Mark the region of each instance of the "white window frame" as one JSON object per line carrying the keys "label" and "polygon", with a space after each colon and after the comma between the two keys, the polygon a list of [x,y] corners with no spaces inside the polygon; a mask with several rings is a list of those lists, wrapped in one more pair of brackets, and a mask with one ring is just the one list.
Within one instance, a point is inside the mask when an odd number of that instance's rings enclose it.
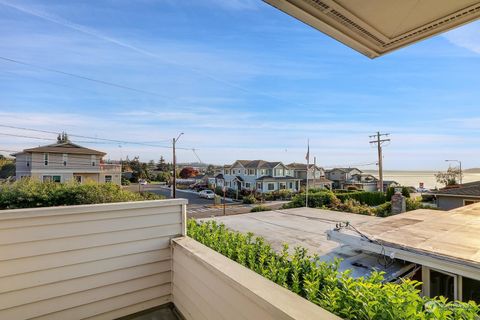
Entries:
{"label": "white window frame", "polygon": [[[275,189],[275,184],[274,182],[271,182],[267,183],[267,190],[270,191],[274,191]],[[270,185],[273,185],[273,188],[271,189],[270,190]]]}
{"label": "white window frame", "polygon": [[62,161],[64,166],[67,166],[68,156],[69,155],[64,153],[62,156]]}
{"label": "white window frame", "polygon": [[96,160],[97,160],[95,155],[91,155],[91,160],[92,166],[96,166]]}
{"label": "white window frame", "polygon": [[[113,176],[111,175],[105,175],[104,178],[105,183],[112,183],[113,179]],[[110,181],[107,181],[107,177],[111,178],[110,179]]]}
{"label": "white window frame", "polygon": [[44,166],[48,166],[49,162],[49,153],[44,153]]}
{"label": "white window frame", "polygon": [[445,274],[446,275],[453,277],[454,281],[454,299],[456,300],[460,300],[461,302],[462,290],[462,279],[461,281],[462,276],[458,275],[445,271],[439,269],[422,266],[422,281],[423,285],[422,290],[422,294],[425,296],[430,297],[430,271],[433,271]]}

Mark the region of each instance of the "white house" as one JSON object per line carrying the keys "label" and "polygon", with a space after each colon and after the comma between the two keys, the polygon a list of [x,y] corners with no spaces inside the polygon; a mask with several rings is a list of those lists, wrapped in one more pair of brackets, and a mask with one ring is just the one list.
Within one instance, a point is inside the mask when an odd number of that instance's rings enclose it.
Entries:
{"label": "white house", "polygon": [[300,190],[300,184],[301,178],[294,178],[294,170],[286,166],[281,162],[270,162],[262,160],[237,160],[231,165],[227,165],[223,167],[222,173],[216,176],[216,185],[222,187],[224,186],[236,190],[240,190],[244,189],[251,190],[255,190],[259,192],[269,192],[287,189],[295,192]]}

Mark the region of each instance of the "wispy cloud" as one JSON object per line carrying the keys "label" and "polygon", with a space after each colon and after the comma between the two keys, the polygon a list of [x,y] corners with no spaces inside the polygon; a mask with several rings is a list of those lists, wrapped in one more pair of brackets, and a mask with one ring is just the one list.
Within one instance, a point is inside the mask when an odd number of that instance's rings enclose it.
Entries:
{"label": "wispy cloud", "polygon": [[453,44],[460,47],[464,48],[475,53],[480,54],[480,22],[474,22],[469,24],[453,30],[448,32],[443,36],[447,39]]}

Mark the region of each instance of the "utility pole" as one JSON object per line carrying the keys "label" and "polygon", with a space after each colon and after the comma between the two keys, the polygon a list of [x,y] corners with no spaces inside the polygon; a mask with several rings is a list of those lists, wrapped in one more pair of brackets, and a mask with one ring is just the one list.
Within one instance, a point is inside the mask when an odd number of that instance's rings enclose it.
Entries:
{"label": "utility pole", "polygon": [[374,135],[368,136],[371,138],[376,138],[376,140],[374,140],[370,141],[370,145],[371,144],[377,145],[378,153],[378,161],[379,181],[380,185],[378,189],[382,192],[384,191],[383,182],[383,164],[382,149],[382,145],[384,142],[388,142],[391,140],[386,138],[382,140],[382,136],[386,137],[390,135],[388,133],[384,134],[382,134],[378,132]]}
{"label": "utility pole", "polygon": [[179,136],[175,139],[174,137],[172,140],[173,166],[173,177],[172,194],[172,198],[176,198],[176,143],[183,134],[183,132],[179,134]]}
{"label": "utility pole", "polygon": [[313,174],[313,182],[314,180],[313,184],[315,189],[316,187],[316,158],[314,155],[314,159]]}

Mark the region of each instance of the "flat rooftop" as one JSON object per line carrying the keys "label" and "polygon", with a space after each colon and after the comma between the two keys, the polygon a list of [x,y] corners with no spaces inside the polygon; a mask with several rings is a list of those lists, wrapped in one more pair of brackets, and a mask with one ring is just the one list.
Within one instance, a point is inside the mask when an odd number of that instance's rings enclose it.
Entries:
{"label": "flat rooftop", "polygon": [[[480,204],[475,204],[448,211],[430,210],[417,210],[363,224],[358,227],[359,231],[379,241],[384,245],[438,258],[458,262],[480,268]],[[347,229],[346,233],[354,233]]]}
{"label": "flat rooftop", "polygon": [[340,270],[352,269],[352,276],[358,277],[367,275],[375,268],[383,271],[393,278],[404,270],[405,264],[392,264],[386,268],[378,262],[378,254],[365,253],[349,245],[327,239],[327,231],[333,230],[339,222],[348,222],[356,227],[382,220],[384,218],[341,212],[310,208],[296,208],[259,212],[228,216],[219,216],[203,220],[213,219],[224,224],[229,229],[244,233],[251,232],[262,237],[277,251],[281,251],[284,243],[288,244],[291,252],[298,246],[308,249],[310,255],[319,254],[321,261],[331,261],[335,258],[342,258]]}

